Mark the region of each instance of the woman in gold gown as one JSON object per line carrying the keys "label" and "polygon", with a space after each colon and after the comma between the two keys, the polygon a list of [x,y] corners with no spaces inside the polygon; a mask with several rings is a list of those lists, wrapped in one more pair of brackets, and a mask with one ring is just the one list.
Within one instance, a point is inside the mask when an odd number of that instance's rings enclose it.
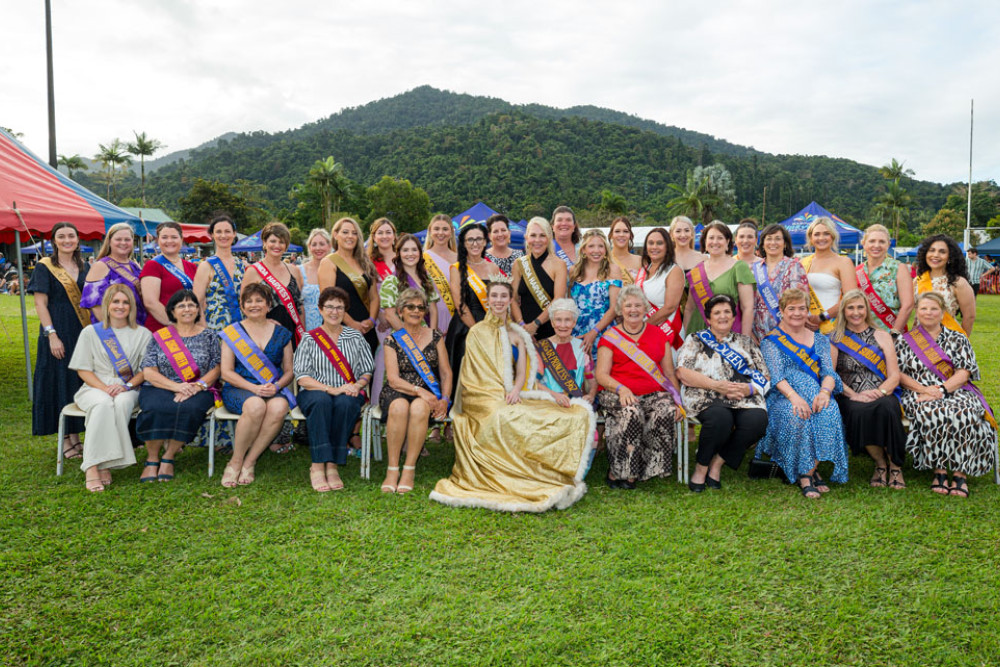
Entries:
{"label": "woman in gold gown", "polygon": [[558,407],[550,394],[534,388],[540,360],[525,329],[510,321],[509,308],[513,293],[510,283],[499,281],[488,285],[488,304],[490,309],[485,318],[470,329],[452,413],[456,459],[451,476],[438,482],[430,496],[433,500],[456,507],[477,507],[509,512],[542,512],[552,508],[565,509],[581,498],[587,490],[583,480],[596,427],[594,409],[583,399],[573,399],[569,408]]}

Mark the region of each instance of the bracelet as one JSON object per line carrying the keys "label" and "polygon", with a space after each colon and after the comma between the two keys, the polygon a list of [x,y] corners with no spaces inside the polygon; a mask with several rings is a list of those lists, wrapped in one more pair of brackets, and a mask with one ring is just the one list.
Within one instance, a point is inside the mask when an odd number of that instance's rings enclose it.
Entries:
{"label": "bracelet", "polygon": [[878,391],[884,396],[888,396],[888,392],[882,388],[880,387],[879,386]]}
{"label": "bracelet", "polygon": [[50,325],[48,326],[43,327],[42,331],[45,336],[49,336],[56,333],[54,326]]}
{"label": "bracelet", "polygon": [[616,394],[620,394],[620,391],[621,389],[624,385],[620,383],[616,388],[615,390]]}
{"label": "bracelet", "polygon": [[820,391],[823,392],[827,392],[827,393],[832,395],[832,390],[825,387],[821,387]]}
{"label": "bracelet", "polygon": [[373,325],[377,325],[377,323],[375,319],[369,316],[368,321],[370,321]]}

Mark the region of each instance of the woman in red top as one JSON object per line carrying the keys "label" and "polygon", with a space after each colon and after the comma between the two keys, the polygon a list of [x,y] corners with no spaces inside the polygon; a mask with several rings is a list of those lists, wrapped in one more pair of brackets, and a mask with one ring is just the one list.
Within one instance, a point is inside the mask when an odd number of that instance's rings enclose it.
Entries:
{"label": "woman in red top", "polygon": [[613,488],[635,489],[635,482],[670,475],[675,438],[675,422],[683,418],[674,395],[679,390],[667,337],[659,327],[646,325],[645,316],[650,306],[639,287],[628,285],[620,290],[615,310],[622,318],[622,324],[610,328],[599,342],[595,376],[602,389],[598,396],[599,404],[607,416],[605,431],[609,462],[607,482]]}
{"label": "woman in red top", "polygon": [[155,332],[161,328],[170,325],[165,306],[172,296],[181,289],[192,289],[197,265],[181,258],[181,251],[183,243],[181,225],[175,222],[165,222],[158,225],[156,231],[156,239],[160,254],[145,263],[140,274],[140,291],[147,314],[145,325],[150,331]]}

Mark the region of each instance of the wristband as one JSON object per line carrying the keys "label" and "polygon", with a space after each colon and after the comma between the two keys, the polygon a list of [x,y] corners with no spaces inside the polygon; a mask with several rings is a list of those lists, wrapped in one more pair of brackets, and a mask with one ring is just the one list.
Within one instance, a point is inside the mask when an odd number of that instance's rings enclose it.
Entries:
{"label": "wristband", "polygon": [[620,383],[616,388],[615,390],[616,394],[620,394],[620,391],[621,389],[624,385]]}
{"label": "wristband", "polygon": [[43,333],[45,336],[49,336],[56,333],[56,331],[54,327],[50,325],[50,326],[43,327]]}
{"label": "wristband", "polygon": [[880,387],[879,386],[878,391],[884,396],[888,396],[888,392]]}
{"label": "wristband", "polygon": [[819,313],[819,318],[821,322],[825,322],[830,320],[829,316],[826,311],[821,311],[820,315]]}
{"label": "wristband", "polygon": [[208,385],[203,380],[199,380],[195,383],[198,385],[204,390],[208,390]]}
{"label": "wristband", "polygon": [[821,387],[820,391],[823,392],[827,392],[827,393],[832,395],[832,390],[825,387]]}
{"label": "wristband", "polygon": [[538,318],[536,318],[533,320],[533,324],[535,324],[537,328],[539,328],[543,325],[542,324]]}
{"label": "wristband", "polygon": [[371,317],[368,318],[368,319],[373,325],[377,325],[377,323],[375,319]]}

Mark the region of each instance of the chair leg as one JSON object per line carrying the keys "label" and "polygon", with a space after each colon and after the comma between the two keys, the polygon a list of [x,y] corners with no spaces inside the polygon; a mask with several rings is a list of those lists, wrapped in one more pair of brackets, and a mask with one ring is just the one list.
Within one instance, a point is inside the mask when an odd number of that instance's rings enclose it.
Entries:
{"label": "chair leg", "polygon": [[361,422],[361,440],[360,463],[360,478],[365,479],[370,479],[370,454],[371,420],[369,407],[366,406],[362,411]]}
{"label": "chair leg", "polygon": [[213,415],[210,419],[209,428],[208,461],[208,477],[212,478],[214,471],[214,461],[216,441],[216,421]]}
{"label": "chair leg", "polygon": [[380,420],[373,429],[374,437],[372,444],[374,453],[374,461],[383,462],[382,442],[383,434],[383,429]]}
{"label": "chair leg", "polygon": [[57,458],[57,476],[61,476],[63,474],[64,466],[64,459],[63,442],[65,435],[65,416],[64,412],[60,411],[58,422]]}

